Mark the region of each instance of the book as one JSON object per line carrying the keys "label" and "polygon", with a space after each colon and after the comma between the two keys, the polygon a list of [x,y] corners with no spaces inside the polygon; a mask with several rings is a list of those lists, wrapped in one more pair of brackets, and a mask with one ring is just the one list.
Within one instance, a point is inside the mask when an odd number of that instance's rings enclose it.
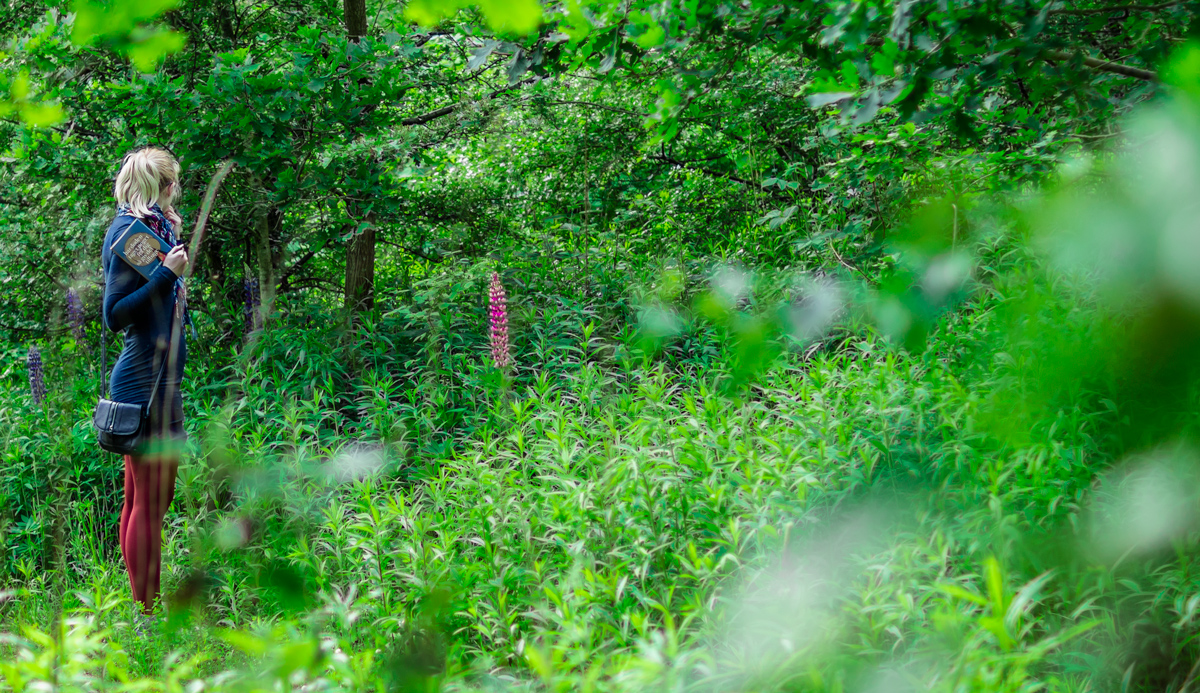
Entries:
{"label": "book", "polygon": [[111,246],[111,251],[130,265],[144,277],[149,278],[161,264],[172,248],[140,220],[136,219],[121,233]]}

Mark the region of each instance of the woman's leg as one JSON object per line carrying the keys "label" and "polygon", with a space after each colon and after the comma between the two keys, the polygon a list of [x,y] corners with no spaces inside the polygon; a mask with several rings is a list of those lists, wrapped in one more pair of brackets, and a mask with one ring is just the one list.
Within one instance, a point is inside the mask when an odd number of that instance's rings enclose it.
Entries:
{"label": "woman's leg", "polygon": [[134,490],[132,507],[126,536],[127,560],[134,599],[141,603],[145,613],[150,613],[158,596],[161,561],[162,521],[173,496],[177,464],[173,461],[165,461],[160,457],[133,458],[131,462]]}
{"label": "woman's leg", "polygon": [[174,498],[178,466],[176,462],[159,464],[164,477],[161,486],[163,493],[159,496],[158,505],[155,510],[156,524],[156,535],[159,539],[159,557],[154,564],[156,568],[152,573],[152,581],[148,588],[148,603],[152,604],[161,594],[160,586],[161,570],[161,547],[162,527],[165,516]]}
{"label": "woman's leg", "polygon": [[123,458],[124,466],[124,495],[119,524],[119,545],[122,557],[128,573],[130,569],[129,558],[127,551],[126,537],[129,524],[129,519],[134,500],[134,486],[132,464],[132,458],[126,454]]}

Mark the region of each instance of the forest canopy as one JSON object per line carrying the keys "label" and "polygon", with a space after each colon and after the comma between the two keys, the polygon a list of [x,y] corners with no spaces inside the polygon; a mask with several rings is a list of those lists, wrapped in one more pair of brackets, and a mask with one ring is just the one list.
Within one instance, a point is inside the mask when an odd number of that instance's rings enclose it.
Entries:
{"label": "forest canopy", "polygon": [[[95,228],[109,211],[104,180],[124,150],[141,143],[165,144],[183,160],[193,208],[220,162],[234,161],[198,267],[206,295],[195,303],[226,336],[235,332],[214,306],[237,299],[243,278],[257,279],[270,306],[276,294],[344,292],[344,301],[373,302],[374,275],[366,255],[393,254],[414,268],[450,253],[477,257],[514,244],[518,218],[560,227],[582,228],[636,226],[648,199],[680,207],[680,228],[712,239],[684,239],[684,246],[726,236],[723,222],[770,215],[771,230],[800,222],[820,205],[842,207],[834,233],[857,243],[849,255],[871,246],[932,175],[929,162],[965,150],[985,178],[994,169],[1010,182],[1036,176],[1065,144],[1110,136],[1115,118],[1156,91],[1157,67],[1185,36],[1194,16],[1188,3],[1114,8],[979,2],[948,10],[938,3],[850,4],[792,3],[577,4],[494,3],[460,11],[454,3],[379,4],[350,27],[351,8],[335,3],[148,3],[119,0],[108,5],[82,2],[69,14],[31,2],[10,2],[6,25],[12,44],[5,56],[9,146],[4,184],[6,219],[26,235],[5,262],[33,262],[40,270],[25,281],[88,279],[93,244],[80,243],[81,228]],[[28,285],[42,300],[8,305],[0,321],[6,331],[39,330],[58,301]],[[786,246],[761,255],[784,265],[799,253]]]}

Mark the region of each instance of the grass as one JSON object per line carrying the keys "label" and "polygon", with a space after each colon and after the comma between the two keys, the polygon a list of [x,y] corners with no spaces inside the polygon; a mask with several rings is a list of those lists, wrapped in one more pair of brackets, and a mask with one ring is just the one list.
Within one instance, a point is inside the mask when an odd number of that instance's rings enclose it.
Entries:
{"label": "grass", "polygon": [[[183,468],[166,535],[167,617],[148,637],[136,634],[116,546],[117,468],[91,442],[87,422],[98,375],[75,344],[43,350],[51,393],[46,407],[31,406],[17,357],[5,373],[1,482],[13,490],[0,504],[6,577],[0,608],[0,689],[283,690],[890,690],[1001,691],[1178,690],[1189,685],[1200,589],[1187,539],[1105,555],[1103,517],[1137,520],[1126,506],[1159,471],[1122,473],[1112,434],[1121,417],[1095,392],[1039,400],[1038,418],[1012,404],[1019,366],[1037,354],[996,347],[1006,324],[998,287],[936,323],[924,351],[908,353],[850,322],[814,349],[777,342],[750,313],[718,327],[687,315],[653,358],[639,352],[649,344],[628,328],[626,308],[605,312],[585,302],[516,296],[512,301],[517,370],[505,375],[484,364],[483,311],[470,288],[488,274],[472,267],[464,279],[432,278],[422,299],[357,329],[312,330],[313,316],[297,311],[253,339],[242,355],[206,354],[190,363],[187,403],[196,453]],[[783,351],[762,370],[747,369],[747,334]],[[679,300],[681,288],[667,281],[634,290],[636,302]],[[765,315],[780,291],[755,291]]]}
{"label": "grass", "polygon": [[[976,690],[1092,690],[1155,676],[1154,651],[1139,660],[1123,650],[1128,623],[1157,628],[1164,647],[1192,648],[1173,608],[1196,593],[1184,563],[1127,578],[1046,545],[1068,544],[1099,460],[1086,418],[1017,449],[979,430],[980,383],[960,383],[950,362],[906,357],[868,338],[808,361],[788,356],[737,397],[723,394],[721,366],[681,371],[658,364],[618,377],[581,342],[574,370],[544,371],[506,389],[478,390],[456,445],[437,448],[447,398],[438,381],[400,387],[379,372],[362,381],[350,407],[302,384],[328,379],[338,356],[313,344],[304,362],[262,359],[246,371],[243,392],[229,401],[198,395],[206,454],[185,466],[167,532],[167,579],[176,602],[162,632],[143,640],[125,626],[124,577],[95,507],[76,500],[68,516],[94,524],[66,541],[65,573],[33,571],[19,577],[2,610],[5,624],[33,623],[50,633],[60,606],[70,616],[60,641],[29,633],[6,641],[8,688],[24,690],[39,661],[81,659],[80,689],[148,676],[155,687],[274,688],[284,685],[354,690],[388,684],[399,689],[665,690],[861,690],[873,686]],[[294,334],[262,347],[300,349]],[[286,380],[271,374],[290,362]],[[486,379],[480,368],[459,377]],[[101,661],[110,675],[93,678]]]}

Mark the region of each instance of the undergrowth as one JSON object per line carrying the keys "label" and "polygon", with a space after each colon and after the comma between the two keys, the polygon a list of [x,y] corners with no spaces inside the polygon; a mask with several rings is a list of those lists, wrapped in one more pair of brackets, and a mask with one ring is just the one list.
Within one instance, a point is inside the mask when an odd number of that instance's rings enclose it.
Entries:
{"label": "undergrowth", "polygon": [[[517,321],[520,368],[508,376],[479,361],[484,342],[463,326],[480,319],[467,310],[425,318],[419,340],[399,327],[413,315],[393,315],[331,339],[295,314],[210,370],[193,360],[187,382],[192,445],[166,531],[167,621],[152,638],[134,633],[114,533],[119,501],[115,460],[95,451],[85,419],[97,376],[70,348],[47,355],[47,372],[77,366],[41,409],[30,406],[15,366],[5,376],[4,565],[14,567],[0,605],[6,687],[23,691],[38,681],[81,691],[134,684],[143,677],[160,689],[303,689],[488,690],[512,687],[538,690],[793,689],[1085,690],[1102,684],[1143,689],[1180,678],[1179,664],[1196,656],[1188,634],[1200,599],[1191,558],[1140,560],[1112,572],[1086,551],[1089,490],[1110,461],[1102,433],[1110,414],[1074,406],[1015,446],[988,430],[984,396],[1004,370],[967,368],[983,348],[992,318],[987,303],[946,316],[922,356],[905,356],[868,332],[842,333],[819,350],[793,349],[744,387],[729,389],[729,345],[716,331],[698,326],[647,360],[632,333],[585,310],[548,310]],[[702,346],[672,353],[690,338]]]}

